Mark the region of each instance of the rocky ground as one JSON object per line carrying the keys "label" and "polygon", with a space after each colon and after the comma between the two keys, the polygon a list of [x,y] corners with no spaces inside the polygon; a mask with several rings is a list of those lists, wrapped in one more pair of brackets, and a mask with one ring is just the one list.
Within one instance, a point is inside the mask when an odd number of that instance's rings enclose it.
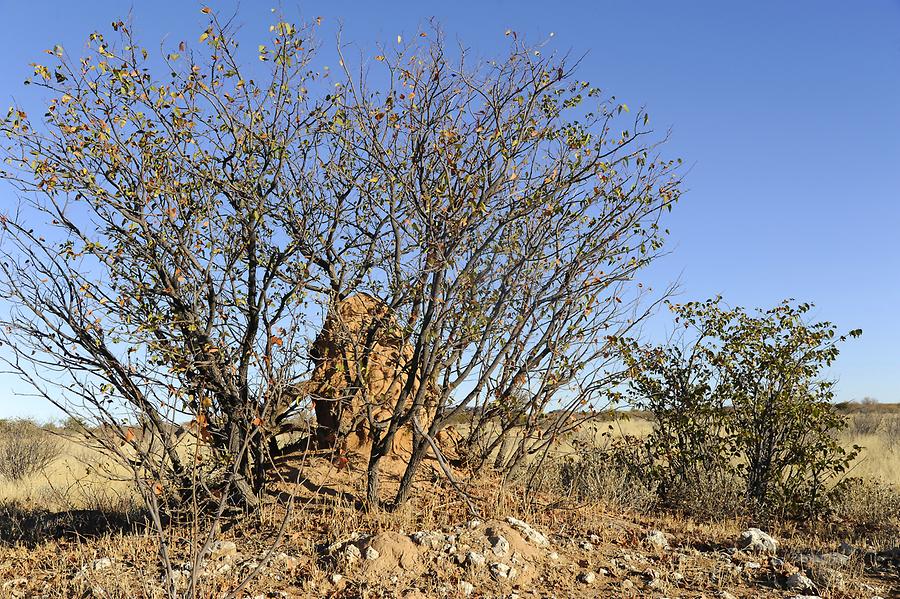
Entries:
{"label": "rocky ground", "polygon": [[580,538],[546,534],[515,518],[482,522],[476,519],[444,531],[390,532],[352,537],[327,546],[323,553],[335,566],[327,587],[322,589],[324,594],[366,596],[442,597],[446,596],[531,597],[733,597],[780,596],[794,597],[837,596],[881,597],[890,594],[888,583],[866,582],[862,571],[851,575],[856,559],[890,572],[891,556],[860,555],[851,547],[823,554],[801,554],[789,558],[780,552],[776,539],[754,527],[743,532],[730,547],[698,547],[687,539],[659,530],[644,530],[621,522],[617,542],[609,542],[614,528]]}
{"label": "rocky ground", "polygon": [[[815,553],[800,553],[758,529],[751,528],[718,543],[701,535],[645,527],[639,522],[609,516],[603,526],[571,534],[508,517],[484,520],[472,519],[438,530],[357,532],[329,541],[291,533],[274,549],[267,538],[237,535],[214,542],[209,559],[197,572],[201,597],[227,595],[252,573],[256,574],[236,595],[244,598],[292,597],[503,597],[508,599],[531,597],[722,597],[855,597],[871,599],[898,596],[897,576],[900,552],[864,552],[848,545]],[[90,597],[159,596],[163,575],[148,551],[154,540],[146,535],[125,535],[110,540],[58,545],[55,553],[46,547],[5,549],[0,597]],[[190,561],[174,563],[173,576],[182,589],[193,575]],[[60,551],[68,552],[67,567],[59,564]]]}

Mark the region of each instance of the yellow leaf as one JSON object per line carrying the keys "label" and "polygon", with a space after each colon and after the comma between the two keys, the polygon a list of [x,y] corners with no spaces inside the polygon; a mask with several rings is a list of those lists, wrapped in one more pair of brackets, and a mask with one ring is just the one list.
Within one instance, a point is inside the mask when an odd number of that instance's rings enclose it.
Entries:
{"label": "yellow leaf", "polygon": [[200,35],[199,40],[201,42],[207,39],[209,36],[208,32],[205,32]]}
{"label": "yellow leaf", "polygon": [[378,61],[383,61],[385,60],[385,56],[383,55],[379,55],[374,58]]}
{"label": "yellow leaf", "polygon": [[402,38],[399,34],[397,37],[397,42],[399,45],[402,41]]}
{"label": "yellow leaf", "polygon": [[204,7],[200,9],[203,14],[209,14],[211,13],[211,9],[208,7]]}

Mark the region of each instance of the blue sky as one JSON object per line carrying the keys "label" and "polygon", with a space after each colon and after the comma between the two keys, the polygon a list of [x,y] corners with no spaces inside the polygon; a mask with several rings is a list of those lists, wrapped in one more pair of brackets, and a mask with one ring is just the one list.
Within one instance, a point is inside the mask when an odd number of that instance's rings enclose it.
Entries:
{"label": "blue sky", "polygon": [[[787,297],[816,303],[815,317],[835,321],[842,329],[863,328],[863,338],[848,343],[833,370],[839,400],[871,396],[884,401],[900,401],[900,244],[900,0],[807,0],[742,2],[594,1],[545,2],[494,0],[439,2],[332,2],[290,2],[281,5],[289,17],[324,18],[326,43],[338,22],[343,22],[343,37],[367,49],[413,32],[430,17],[436,17],[450,37],[458,37],[478,54],[488,56],[504,45],[504,31],[510,28],[539,40],[554,32],[555,48],[587,53],[579,74],[632,106],[646,105],[655,124],[673,128],[668,153],[683,157],[691,167],[687,180],[688,192],[669,220],[672,253],[655,265],[647,275],[658,287],[680,277],[682,300],[699,299],[722,293],[731,305],[770,306]],[[75,55],[93,29],[107,30],[110,22],[133,12],[135,29],[146,47],[155,48],[161,40],[194,42],[206,23],[198,2],[185,1],[141,1],[29,2],[2,0],[5,29],[0,39],[0,92],[5,105],[15,100],[36,111],[41,97],[21,84],[44,51],[58,42]],[[247,43],[265,42],[273,3],[243,1],[237,18]],[[52,416],[53,412],[44,405],[14,397],[19,384],[0,374],[0,417],[15,415]],[[236,2],[209,2],[210,7],[231,14]],[[8,189],[0,187],[0,207],[15,201]]]}

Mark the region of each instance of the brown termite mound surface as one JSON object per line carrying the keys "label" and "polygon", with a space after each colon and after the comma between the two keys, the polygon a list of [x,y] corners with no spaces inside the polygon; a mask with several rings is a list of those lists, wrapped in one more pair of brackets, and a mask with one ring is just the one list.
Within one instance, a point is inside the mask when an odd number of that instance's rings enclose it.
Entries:
{"label": "brown termite mound surface", "polygon": [[[302,385],[302,391],[314,401],[316,424],[315,445],[320,449],[333,449],[338,456],[351,453],[367,455],[371,446],[370,421],[386,425],[392,418],[404,385],[408,386],[405,404],[397,413],[405,423],[397,432],[389,453],[392,458],[409,459],[412,447],[412,420],[409,406],[416,404],[414,417],[424,430],[434,420],[438,393],[432,381],[423,381],[411,373],[415,350],[405,339],[394,315],[386,303],[368,294],[358,293],[339,301],[329,312],[311,351],[315,366],[309,381]],[[455,436],[453,430],[445,430],[437,437],[442,449],[451,450]]]}

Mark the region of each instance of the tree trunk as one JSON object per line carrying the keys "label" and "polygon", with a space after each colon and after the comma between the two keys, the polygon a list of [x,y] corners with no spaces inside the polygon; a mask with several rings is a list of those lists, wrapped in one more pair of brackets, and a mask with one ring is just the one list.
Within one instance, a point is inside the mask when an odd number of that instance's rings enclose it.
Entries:
{"label": "tree trunk", "polygon": [[416,473],[427,449],[427,444],[424,438],[419,435],[414,435],[414,440],[410,460],[405,470],[397,493],[392,507],[395,509],[404,504],[410,497]]}
{"label": "tree trunk", "polygon": [[380,476],[379,467],[379,463],[382,456],[377,454],[373,450],[367,468],[366,506],[368,510],[378,509],[380,506],[379,491]]}
{"label": "tree trunk", "polygon": [[254,433],[242,425],[241,421],[234,419],[229,422],[230,427],[227,451],[231,454],[233,460],[237,460],[229,477],[233,490],[231,494],[234,506],[241,509],[254,510],[259,506],[260,502],[258,495],[262,487],[263,478],[261,465],[257,469],[257,457],[263,449],[257,446],[261,441],[261,437],[253,438],[247,438]]}

